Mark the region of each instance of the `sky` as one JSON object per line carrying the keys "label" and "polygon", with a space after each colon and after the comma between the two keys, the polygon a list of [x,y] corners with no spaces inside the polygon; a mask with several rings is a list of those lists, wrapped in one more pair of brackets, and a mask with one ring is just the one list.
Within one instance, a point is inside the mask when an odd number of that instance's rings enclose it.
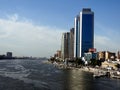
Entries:
{"label": "sky", "polygon": [[45,57],[49,57],[53,55],[56,51],[56,50],[60,49],[61,41],[61,36],[63,32],[69,32],[70,28],[74,27],[74,20],[75,16],[79,14],[80,11],[84,8],[91,8],[91,9],[94,13],[94,29],[95,39],[94,37],[95,43],[95,48],[97,48],[97,51],[108,51],[117,52],[120,48],[120,39],[119,41],[120,33],[120,0],[0,0],[0,54],[4,54],[9,51],[13,52],[13,56],[24,56]]}

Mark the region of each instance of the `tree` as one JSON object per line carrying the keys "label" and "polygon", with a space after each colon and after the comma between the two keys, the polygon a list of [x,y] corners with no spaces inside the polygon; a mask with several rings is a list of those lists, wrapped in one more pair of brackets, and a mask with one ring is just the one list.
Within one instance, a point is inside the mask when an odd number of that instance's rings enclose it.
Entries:
{"label": "tree", "polygon": [[84,63],[81,58],[77,58],[75,60],[76,64],[76,68],[78,65],[83,65]]}
{"label": "tree", "polygon": [[100,60],[95,59],[91,59],[90,61],[90,65],[94,67],[97,65],[100,66],[102,65],[102,61]]}
{"label": "tree", "polygon": [[95,59],[90,59],[90,65],[95,67],[97,64],[97,60]]}
{"label": "tree", "polygon": [[98,60],[97,61],[97,65],[100,66],[102,65],[102,61]]}

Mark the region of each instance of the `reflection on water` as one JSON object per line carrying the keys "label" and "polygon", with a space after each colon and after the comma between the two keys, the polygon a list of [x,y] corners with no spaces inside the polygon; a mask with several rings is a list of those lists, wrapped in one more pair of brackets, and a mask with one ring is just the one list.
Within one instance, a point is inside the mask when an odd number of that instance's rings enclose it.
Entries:
{"label": "reflection on water", "polygon": [[92,83],[88,83],[93,81],[91,80],[92,78],[92,74],[88,73],[82,72],[79,70],[72,70],[70,74],[69,80],[70,82],[69,81],[69,86],[70,90],[80,90],[78,89],[84,90],[88,90],[88,89],[92,90],[93,88],[91,86]]}
{"label": "reflection on water", "polygon": [[[65,70],[59,69],[51,64],[47,64],[42,62],[43,61],[37,60],[1,60],[0,63],[0,76],[13,78],[14,79],[9,79],[9,81],[16,81],[15,86],[17,86],[19,81],[22,80],[24,84],[20,84],[24,86],[25,86],[25,83],[27,83],[39,88],[40,89],[27,89],[30,90],[108,90],[120,90],[120,80],[105,78],[101,78],[97,79],[93,78],[91,73],[84,72],[79,70]],[[0,84],[2,83],[3,86],[7,83],[4,79]],[[8,88],[7,89],[3,89],[1,90],[13,90],[13,89]],[[22,89],[18,88],[20,89],[19,90],[24,90]],[[14,89],[17,90],[19,89]],[[9,87],[9,84],[8,85]]]}
{"label": "reflection on water", "polygon": [[69,89],[67,90],[120,90],[120,80],[118,79],[103,78],[97,78],[99,79],[93,78],[92,73],[85,72],[78,70],[70,70],[69,75],[70,75],[68,79],[69,83],[68,86],[69,84]]}

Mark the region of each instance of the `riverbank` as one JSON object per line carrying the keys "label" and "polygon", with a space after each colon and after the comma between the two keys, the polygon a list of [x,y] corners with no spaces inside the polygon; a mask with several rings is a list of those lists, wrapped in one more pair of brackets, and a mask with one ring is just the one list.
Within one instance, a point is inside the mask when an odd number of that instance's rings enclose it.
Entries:
{"label": "riverbank", "polygon": [[[75,65],[69,64],[67,65],[63,63],[59,62],[52,62],[52,63],[54,66],[60,69],[68,69],[75,70],[79,70],[92,73],[94,75],[92,76],[96,78],[97,76],[97,78],[102,77],[106,77],[120,79],[120,71],[116,70],[110,70],[103,68],[98,67],[94,68],[89,66],[80,66],[76,67]],[[47,61],[49,62],[43,62],[46,63],[51,63],[51,62]]]}
{"label": "riverbank", "polygon": [[89,67],[84,67],[84,69],[81,69],[84,71],[93,73],[93,77],[99,77],[97,78],[102,77],[106,77],[113,78],[120,79],[120,71],[116,70],[108,70],[100,68],[89,68],[91,67],[87,68]]}

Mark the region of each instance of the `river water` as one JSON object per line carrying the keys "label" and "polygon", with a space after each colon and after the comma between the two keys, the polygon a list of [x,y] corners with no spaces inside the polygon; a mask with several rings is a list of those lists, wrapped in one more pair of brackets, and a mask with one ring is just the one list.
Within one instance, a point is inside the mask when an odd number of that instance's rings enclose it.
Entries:
{"label": "river water", "polygon": [[65,70],[59,69],[53,65],[52,64],[44,63],[44,61],[42,60],[0,60],[0,90],[120,90],[120,80],[118,79],[103,78],[99,78],[97,79],[93,78],[91,73],[85,72],[78,70]]}

